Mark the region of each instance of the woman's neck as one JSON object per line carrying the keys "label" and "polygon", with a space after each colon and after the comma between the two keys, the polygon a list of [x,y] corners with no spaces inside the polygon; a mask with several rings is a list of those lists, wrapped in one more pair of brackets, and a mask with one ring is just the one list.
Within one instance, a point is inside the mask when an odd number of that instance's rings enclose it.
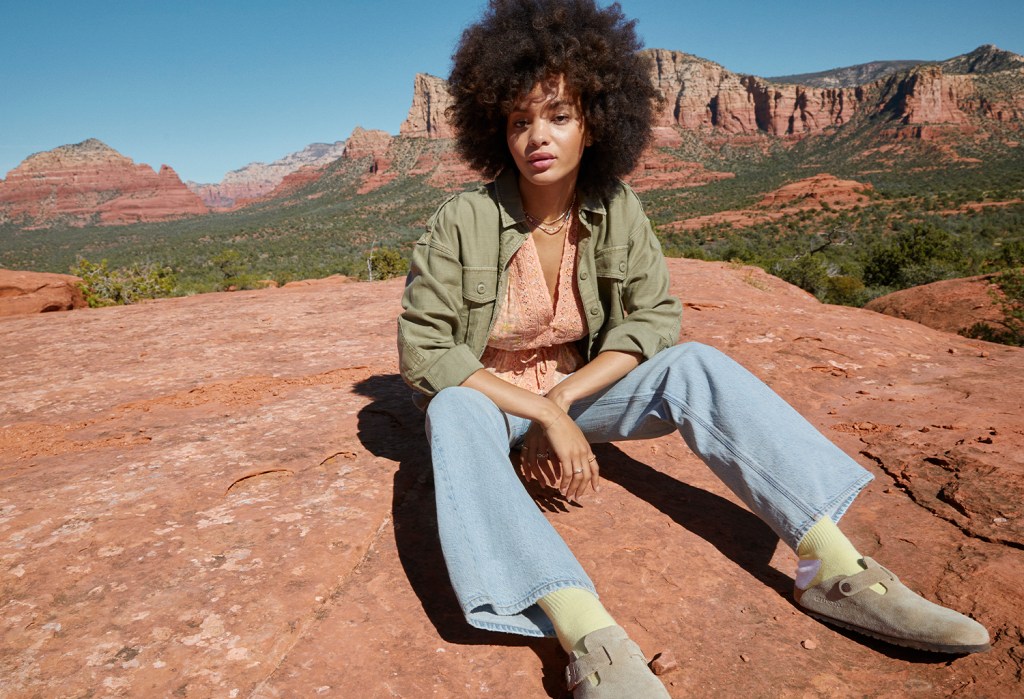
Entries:
{"label": "woman's neck", "polygon": [[550,221],[564,214],[572,204],[576,195],[575,186],[575,180],[564,185],[535,186],[523,177],[519,177],[519,184],[520,194],[524,210],[534,218],[541,221]]}

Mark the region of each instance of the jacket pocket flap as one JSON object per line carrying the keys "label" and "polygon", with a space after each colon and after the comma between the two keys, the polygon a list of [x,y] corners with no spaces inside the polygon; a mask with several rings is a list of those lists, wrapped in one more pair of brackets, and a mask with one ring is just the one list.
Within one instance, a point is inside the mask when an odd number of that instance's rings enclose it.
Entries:
{"label": "jacket pocket flap", "polygon": [[625,279],[628,267],[627,258],[628,251],[626,246],[616,246],[596,251],[595,256],[595,271],[598,277],[612,278],[619,280]]}
{"label": "jacket pocket flap", "polygon": [[489,303],[495,301],[497,290],[497,269],[463,268],[463,298],[474,303]]}

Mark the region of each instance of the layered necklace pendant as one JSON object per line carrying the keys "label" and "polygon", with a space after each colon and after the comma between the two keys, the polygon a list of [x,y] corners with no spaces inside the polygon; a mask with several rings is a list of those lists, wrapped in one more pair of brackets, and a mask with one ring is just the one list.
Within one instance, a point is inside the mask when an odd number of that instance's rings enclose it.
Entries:
{"label": "layered necklace pendant", "polygon": [[556,235],[563,229],[570,218],[576,202],[575,194],[569,207],[561,214],[552,221],[546,222],[536,218],[524,209],[524,213],[529,223],[537,229],[550,236]]}

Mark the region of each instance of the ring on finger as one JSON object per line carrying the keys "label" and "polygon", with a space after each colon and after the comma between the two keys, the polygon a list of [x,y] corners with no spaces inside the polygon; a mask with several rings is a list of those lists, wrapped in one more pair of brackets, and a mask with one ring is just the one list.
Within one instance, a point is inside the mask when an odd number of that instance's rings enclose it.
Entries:
{"label": "ring on finger", "polygon": [[574,469],[573,472],[575,474],[579,474],[583,473],[583,469]]}
{"label": "ring on finger", "polygon": [[545,452],[539,452],[535,455],[539,458],[546,459],[550,457],[550,453],[547,451],[543,451]]}

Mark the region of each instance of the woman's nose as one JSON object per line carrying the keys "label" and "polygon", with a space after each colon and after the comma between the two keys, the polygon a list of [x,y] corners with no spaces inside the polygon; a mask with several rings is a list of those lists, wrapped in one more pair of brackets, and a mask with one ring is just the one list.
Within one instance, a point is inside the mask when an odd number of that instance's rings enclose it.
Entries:
{"label": "woman's nose", "polygon": [[529,135],[530,145],[537,146],[545,145],[548,143],[549,133],[547,128],[542,120],[536,120],[531,127]]}

